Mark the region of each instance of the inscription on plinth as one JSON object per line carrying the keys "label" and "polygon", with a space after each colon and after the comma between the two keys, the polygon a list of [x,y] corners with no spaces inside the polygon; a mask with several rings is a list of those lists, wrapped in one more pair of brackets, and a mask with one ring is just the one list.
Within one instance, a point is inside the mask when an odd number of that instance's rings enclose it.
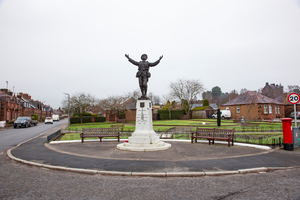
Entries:
{"label": "inscription on plinth", "polygon": [[129,143],[134,144],[154,144],[158,142],[159,142],[159,138],[153,130],[152,113],[152,105],[150,100],[139,100],[137,101],[136,110],[136,125],[135,130],[132,135],[129,139]]}

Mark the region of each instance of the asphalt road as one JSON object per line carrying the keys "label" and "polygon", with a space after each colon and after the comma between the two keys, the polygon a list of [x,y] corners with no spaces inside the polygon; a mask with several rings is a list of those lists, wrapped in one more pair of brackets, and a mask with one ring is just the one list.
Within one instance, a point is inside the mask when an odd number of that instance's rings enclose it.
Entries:
{"label": "asphalt road", "polygon": [[[6,151],[0,151],[0,199],[300,199],[300,170],[296,169],[275,171],[266,173],[253,173],[222,176],[186,177],[170,177],[166,178],[150,177],[114,176],[91,175],[62,171],[51,170],[27,165],[9,159],[6,155]],[[41,133],[52,126],[40,124],[36,127],[29,128],[30,133],[23,134],[24,140]],[[10,140],[27,130],[21,129],[16,129],[16,132],[8,137]],[[6,146],[13,146],[21,140],[20,138],[15,138],[15,142],[11,142]],[[1,144],[3,143],[1,135],[7,135],[0,130],[0,138]],[[35,129],[40,126],[42,129]],[[15,131],[14,129],[6,131]]]}
{"label": "asphalt road", "polygon": [[40,134],[55,127],[67,122],[67,119],[63,119],[65,120],[56,121],[52,124],[48,124],[40,123],[36,126],[32,126],[27,128],[21,127],[23,128],[19,128],[13,129],[15,128],[1,129],[0,127],[0,152],[5,151],[10,148],[17,145],[22,142],[27,140]]}

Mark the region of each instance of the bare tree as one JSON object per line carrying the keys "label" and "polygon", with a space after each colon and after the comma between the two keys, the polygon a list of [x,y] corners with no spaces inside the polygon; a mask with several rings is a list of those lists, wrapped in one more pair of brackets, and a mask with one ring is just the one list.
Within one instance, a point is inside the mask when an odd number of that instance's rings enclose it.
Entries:
{"label": "bare tree", "polygon": [[87,108],[94,105],[95,101],[95,97],[90,94],[86,94],[82,92],[81,93],[77,93],[70,97],[70,101],[69,103],[67,98],[62,101],[64,102],[62,102],[64,110],[68,110],[68,102],[70,105],[70,111],[76,115],[79,115],[81,118],[81,124],[82,122],[82,116],[85,111],[86,113],[86,108]]}
{"label": "bare tree", "polygon": [[288,88],[289,92],[294,92],[300,94],[300,87],[297,85],[288,85]]}
{"label": "bare tree", "polygon": [[200,94],[204,89],[203,84],[198,79],[192,80],[194,79],[178,79],[177,81],[173,82],[170,83],[170,96],[171,96],[179,100],[181,103],[182,108],[183,108],[188,116],[190,116],[191,107],[193,106],[193,101],[194,97],[200,95]]}
{"label": "bare tree", "polygon": [[151,91],[147,96],[149,96],[147,97],[151,99],[149,100],[151,100],[153,105],[159,105],[160,103],[160,97],[158,95],[154,95]]}
{"label": "bare tree", "polygon": [[249,90],[245,88],[243,88],[240,90],[240,94],[243,94],[247,92]]}
{"label": "bare tree", "polygon": [[140,95],[140,93],[136,91],[132,92],[125,93],[124,95],[114,95],[110,96],[107,98],[98,100],[98,101],[97,105],[103,110],[105,110],[109,111],[112,115],[116,115],[118,119],[125,119],[125,111],[128,110],[129,110],[130,106],[132,106],[128,100],[130,100],[132,98],[137,99]]}

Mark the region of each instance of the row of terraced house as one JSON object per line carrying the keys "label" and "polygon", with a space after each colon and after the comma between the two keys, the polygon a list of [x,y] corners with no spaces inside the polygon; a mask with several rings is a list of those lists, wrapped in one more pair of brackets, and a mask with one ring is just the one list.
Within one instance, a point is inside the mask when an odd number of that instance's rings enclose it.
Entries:
{"label": "row of terraced house", "polygon": [[31,114],[36,114],[39,116],[39,120],[43,120],[45,117],[49,117],[52,115],[53,109],[48,105],[43,104],[42,102],[37,100],[33,100],[29,94],[24,93],[12,94],[14,93],[7,89],[1,89],[0,92],[0,121],[11,121],[19,117],[20,116],[31,116]]}

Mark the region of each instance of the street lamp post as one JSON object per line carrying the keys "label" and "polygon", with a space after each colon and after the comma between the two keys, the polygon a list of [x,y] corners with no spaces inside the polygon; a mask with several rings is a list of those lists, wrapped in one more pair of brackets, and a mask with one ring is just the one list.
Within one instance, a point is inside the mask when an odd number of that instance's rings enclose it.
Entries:
{"label": "street lamp post", "polygon": [[68,95],[68,126],[70,126],[70,95],[67,93],[63,93],[66,95]]}
{"label": "street lamp post", "polygon": [[41,121],[42,123],[43,121],[43,117],[42,119],[43,111],[43,106],[42,106],[45,101],[44,101],[40,103],[41,115],[40,119]]}

